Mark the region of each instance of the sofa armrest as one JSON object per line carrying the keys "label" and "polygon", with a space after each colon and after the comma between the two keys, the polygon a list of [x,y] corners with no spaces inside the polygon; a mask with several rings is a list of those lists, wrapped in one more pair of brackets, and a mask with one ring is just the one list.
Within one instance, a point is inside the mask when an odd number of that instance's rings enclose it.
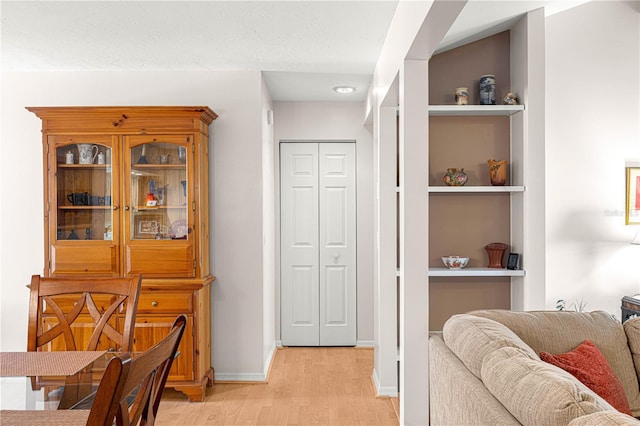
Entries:
{"label": "sofa armrest", "polygon": [[489,424],[498,425],[516,425],[520,424],[498,400],[491,394],[480,380],[469,371],[466,367],[446,345],[443,340],[440,333],[430,333],[429,342],[430,425],[485,425]]}

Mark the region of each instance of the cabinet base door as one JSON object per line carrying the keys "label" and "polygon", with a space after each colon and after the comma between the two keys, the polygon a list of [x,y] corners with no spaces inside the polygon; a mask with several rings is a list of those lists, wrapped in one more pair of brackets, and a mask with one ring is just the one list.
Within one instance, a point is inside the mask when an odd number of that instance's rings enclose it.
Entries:
{"label": "cabinet base door", "polygon": [[[167,336],[177,315],[173,316],[153,316],[137,315],[134,333],[134,343],[133,348],[134,352],[143,352]],[[193,327],[193,316],[187,316],[187,323],[178,350],[178,354],[173,363],[168,379],[168,381],[194,381]]]}

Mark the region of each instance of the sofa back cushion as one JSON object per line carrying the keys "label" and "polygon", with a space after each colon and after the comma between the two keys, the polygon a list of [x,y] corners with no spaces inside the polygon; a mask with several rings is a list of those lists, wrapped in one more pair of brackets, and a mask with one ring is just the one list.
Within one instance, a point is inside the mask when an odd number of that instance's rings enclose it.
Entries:
{"label": "sofa back cushion", "polygon": [[591,340],[600,350],[607,360],[615,374],[621,382],[630,405],[631,410],[634,415],[640,414],[640,389],[634,363],[624,327],[608,313],[600,311],[590,312],[544,311],[521,312],[501,310],[483,310],[471,312],[469,314],[497,321],[509,328],[537,354],[544,351],[553,354],[569,352],[585,340]]}
{"label": "sofa back cushion", "polygon": [[[640,318],[634,318],[624,322],[623,327],[626,333],[630,350],[632,355],[637,377],[640,378]],[[638,394],[637,398],[629,401],[632,413],[635,417],[640,417],[640,394]]]}
{"label": "sofa back cushion", "polygon": [[605,410],[615,410],[609,404],[581,383],[572,375],[553,365],[531,358],[529,354],[519,348],[505,347],[496,350],[486,355],[481,370],[481,380],[491,392],[522,424],[535,425],[565,425],[577,417]]}
{"label": "sofa back cushion", "polygon": [[446,344],[474,375],[479,378],[483,360],[486,355],[498,349],[505,347],[514,347],[520,349],[534,359],[539,359],[538,355],[512,331],[501,323],[490,319],[472,315],[458,314],[448,319],[443,328],[443,338]]}

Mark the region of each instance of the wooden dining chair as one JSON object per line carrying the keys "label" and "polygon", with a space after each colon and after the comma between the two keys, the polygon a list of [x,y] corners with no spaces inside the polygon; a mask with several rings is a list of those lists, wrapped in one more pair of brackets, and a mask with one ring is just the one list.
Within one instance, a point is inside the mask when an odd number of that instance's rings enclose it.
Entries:
{"label": "wooden dining chair", "polygon": [[32,276],[30,287],[30,298],[27,351],[37,351],[46,346],[48,350],[84,350],[88,351],[107,350],[126,352],[133,348],[133,333],[141,282],[141,275],[137,274],[122,278],[95,278],[51,277]]}
{"label": "wooden dining chair", "polygon": [[168,335],[158,343],[141,354],[132,358],[129,353],[121,354],[110,361],[107,366],[89,410],[77,409],[44,411],[26,410],[1,410],[0,415],[3,421],[16,426],[29,425],[33,426],[56,425],[68,425],[109,426],[115,424],[119,426],[139,425],[144,426],[154,425],[162,394],[187,321],[185,314],[176,318]]}

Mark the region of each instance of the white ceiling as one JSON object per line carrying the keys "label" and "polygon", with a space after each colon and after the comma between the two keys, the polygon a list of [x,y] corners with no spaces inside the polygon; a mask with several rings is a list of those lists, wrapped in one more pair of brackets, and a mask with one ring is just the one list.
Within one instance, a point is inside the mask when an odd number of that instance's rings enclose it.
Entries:
{"label": "white ceiling", "polygon": [[[352,1],[216,1],[9,1],[0,2],[1,29],[0,48],[3,71],[30,71],[53,70],[75,71],[94,70],[262,70],[273,99],[277,101],[308,101],[363,100],[398,2],[394,0]],[[471,0],[443,42],[443,49],[471,39],[477,34],[495,33],[526,11],[552,3],[557,9],[583,1],[493,1]],[[330,89],[338,85],[350,85],[358,89],[352,95],[338,95]]]}

